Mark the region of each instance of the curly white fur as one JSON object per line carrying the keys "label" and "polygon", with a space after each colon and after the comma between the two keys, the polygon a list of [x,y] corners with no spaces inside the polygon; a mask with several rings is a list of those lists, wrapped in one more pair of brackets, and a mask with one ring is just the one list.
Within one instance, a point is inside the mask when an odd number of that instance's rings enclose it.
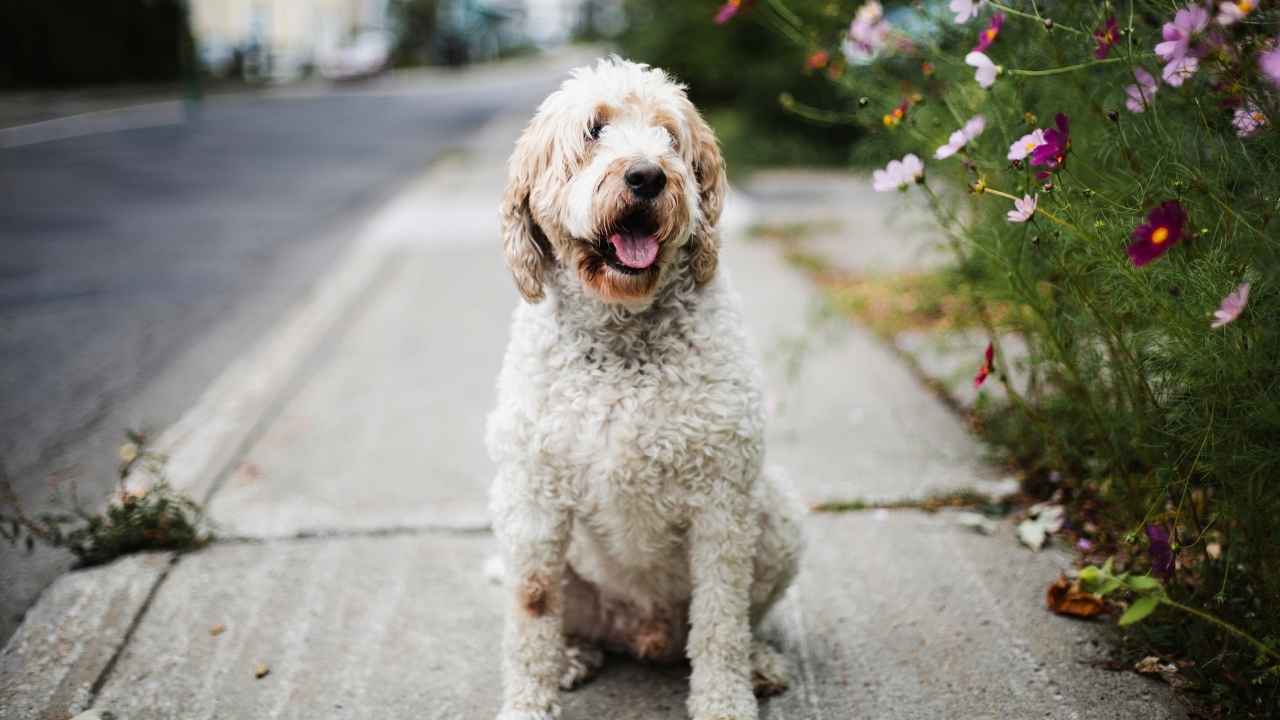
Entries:
{"label": "curly white fur", "polygon": [[[716,265],[718,220],[727,183],[714,136],[678,86],[661,71],[614,58],[577,71],[540,108],[513,153],[502,219],[508,264],[525,299],[515,311],[509,346],[498,382],[498,405],[488,420],[487,445],[498,470],[490,497],[495,529],[503,549],[512,600],[504,642],[504,700],[500,720],[542,720],[559,716],[558,692],[587,679],[602,663],[601,648],[651,660],[691,659],[690,715],[696,720],[749,720],[758,715],[754,692],[779,692],[788,683],[784,658],[752,637],[752,629],[793,581],[802,545],[799,508],[774,473],[765,471],[760,371],[743,328],[737,297]],[[623,272],[604,261],[603,239],[621,216],[641,205],[655,213],[660,249],[656,265],[642,272]],[[629,194],[621,176],[635,162],[657,163],[668,177],[662,194],[643,203]]]}

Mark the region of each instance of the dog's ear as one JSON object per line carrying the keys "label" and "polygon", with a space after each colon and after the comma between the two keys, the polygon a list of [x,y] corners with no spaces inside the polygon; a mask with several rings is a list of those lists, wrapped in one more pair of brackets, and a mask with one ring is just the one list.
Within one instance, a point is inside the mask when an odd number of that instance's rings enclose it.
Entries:
{"label": "dog's ear", "polygon": [[536,116],[522,134],[509,161],[507,183],[501,206],[501,223],[506,263],[523,298],[530,303],[537,303],[544,298],[543,276],[547,267],[552,261],[550,247],[543,232],[534,219],[530,207],[530,196],[533,186],[546,164],[549,144],[538,131],[539,120]]}
{"label": "dog's ear", "polygon": [[716,136],[710,127],[692,104],[688,103],[686,111],[691,135],[692,166],[699,186],[699,220],[693,229],[691,267],[696,282],[701,285],[711,281],[717,268],[720,239],[717,226],[722,212],[728,185],[724,163]]}

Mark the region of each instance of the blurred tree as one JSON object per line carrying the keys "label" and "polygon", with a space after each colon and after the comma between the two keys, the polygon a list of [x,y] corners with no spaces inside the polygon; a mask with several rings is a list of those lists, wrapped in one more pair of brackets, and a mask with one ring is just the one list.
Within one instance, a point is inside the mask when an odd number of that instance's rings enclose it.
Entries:
{"label": "blurred tree", "polygon": [[182,78],[183,56],[192,47],[185,9],[179,0],[59,0],[55,3],[36,0],[10,0],[0,3],[0,88],[9,89],[74,86],[131,82],[175,82]]}
{"label": "blurred tree", "polygon": [[[852,143],[859,137],[859,130],[849,125],[816,125],[787,112],[779,103],[779,95],[787,92],[806,104],[826,108],[846,107],[857,100],[843,96],[841,88],[827,78],[821,70],[803,73],[808,52],[754,21],[750,5],[723,27],[712,21],[722,3],[706,0],[626,0],[627,27],[618,39],[620,50],[628,58],[663,67],[689,86],[690,96],[717,130],[733,171],[766,164],[847,164]],[[819,0],[804,0],[790,5],[812,13],[823,13],[830,3]]]}
{"label": "blurred tree", "polygon": [[391,0],[390,12],[396,27],[397,41],[391,58],[394,66],[411,66],[431,64],[437,57],[435,46],[439,12],[438,7],[438,0]]}

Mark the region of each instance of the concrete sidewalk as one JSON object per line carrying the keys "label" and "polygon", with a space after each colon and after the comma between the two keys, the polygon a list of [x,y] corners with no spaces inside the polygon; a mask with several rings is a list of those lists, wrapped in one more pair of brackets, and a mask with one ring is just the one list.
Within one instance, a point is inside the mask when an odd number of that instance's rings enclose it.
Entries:
{"label": "concrete sidewalk", "polygon": [[[354,243],[346,262],[265,342],[227,372],[192,412],[162,438],[174,483],[207,502],[222,540],[190,556],[145,555],[64,577],[47,591],[0,657],[0,718],[64,718],[91,707],[122,718],[490,718],[498,711],[501,593],[481,569],[494,548],[484,510],[490,473],[481,438],[516,296],[503,267],[495,215],[505,156],[524,120],[521,116],[485,128],[387,206]],[[990,539],[958,526],[947,516],[902,512],[812,516],[811,548],[798,586],[771,616],[768,629],[798,669],[791,691],[764,704],[766,718],[1177,718],[1183,715],[1162,686],[1096,667],[1106,651],[1100,628],[1050,615],[1043,607],[1042,589],[1068,562],[1065,555],[1026,552],[1006,528]],[[769,244],[745,239],[753,203],[737,195],[726,214],[725,266],[736,280],[768,370],[771,413],[770,460],[787,468],[807,500],[920,497],[943,489],[980,488],[997,479],[960,423],[868,333],[823,316],[816,291]],[[567,698],[566,719],[684,718],[687,667],[650,668],[614,659],[599,680]]]}

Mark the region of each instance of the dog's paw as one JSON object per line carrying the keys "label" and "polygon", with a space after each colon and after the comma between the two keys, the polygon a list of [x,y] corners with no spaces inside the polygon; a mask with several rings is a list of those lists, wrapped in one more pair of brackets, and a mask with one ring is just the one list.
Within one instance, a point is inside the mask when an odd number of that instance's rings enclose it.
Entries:
{"label": "dog's paw", "polygon": [[784,693],[790,687],[791,677],[789,663],[784,656],[763,641],[755,640],[752,645],[750,658],[752,674],[752,684],[754,695],[758,698],[770,697]]}
{"label": "dog's paw", "polygon": [[605,657],[603,651],[597,646],[585,644],[571,643],[566,648],[565,655],[566,663],[564,672],[560,680],[560,687],[566,691],[571,691],[580,687],[594,678],[605,663]]}

